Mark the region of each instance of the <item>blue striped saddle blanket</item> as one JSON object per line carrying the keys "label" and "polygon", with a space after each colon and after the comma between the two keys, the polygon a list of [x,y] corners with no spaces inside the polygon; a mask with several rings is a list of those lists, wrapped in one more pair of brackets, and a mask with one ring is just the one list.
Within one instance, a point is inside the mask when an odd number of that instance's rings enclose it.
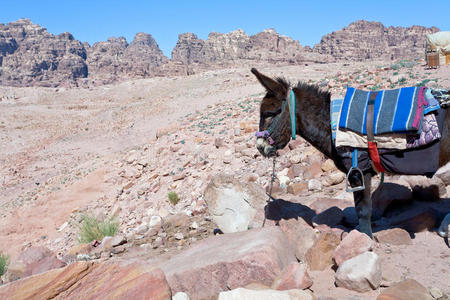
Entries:
{"label": "blue striped saddle blanket", "polygon": [[[397,132],[415,132],[420,133],[422,121],[424,113],[424,107],[427,103],[424,99],[425,87],[406,87],[392,90],[384,90],[378,91],[374,104],[374,114],[373,127],[375,135],[379,134]],[[339,128],[347,129],[361,134],[366,135],[366,115],[369,98],[374,91],[365,91],[356,89],[352,87],[348,87],[343,101],[339,120],[338,124]]]}

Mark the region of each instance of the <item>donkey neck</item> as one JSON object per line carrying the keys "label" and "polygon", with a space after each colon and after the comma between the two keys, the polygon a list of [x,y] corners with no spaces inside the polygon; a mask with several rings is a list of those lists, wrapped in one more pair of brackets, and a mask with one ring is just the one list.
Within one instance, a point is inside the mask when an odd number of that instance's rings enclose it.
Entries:
{"label": "donkey neck", "polygon": [[295,105],[296,109],[296,132],[306,140],[313,146],[328,157],[332,159],[331,129],[330,120],[330,103],[329,94],[323,93],[316,93],[313,91],[305,91],[301,89],[294,89],[294,92],[298,100]]}

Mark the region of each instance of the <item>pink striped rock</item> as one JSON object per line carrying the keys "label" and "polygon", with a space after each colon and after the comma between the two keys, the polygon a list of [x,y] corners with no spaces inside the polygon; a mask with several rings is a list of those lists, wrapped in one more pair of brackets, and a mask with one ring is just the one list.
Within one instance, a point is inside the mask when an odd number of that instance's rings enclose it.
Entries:
{"label": "pink striped rock", "polygon": [[343,262],[356,256],[372,249],[374,244],[372,240],[367,235],[356,230],[352,230],[342,241],[336,248],[333,256],[334,260],[339,267]]}

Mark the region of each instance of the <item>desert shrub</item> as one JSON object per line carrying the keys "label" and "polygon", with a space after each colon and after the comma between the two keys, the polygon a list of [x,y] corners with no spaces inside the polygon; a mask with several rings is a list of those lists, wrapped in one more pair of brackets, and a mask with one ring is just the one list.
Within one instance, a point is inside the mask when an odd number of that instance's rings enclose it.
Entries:
{"label": "desert shrub", "polygon": [[426,86],[426,84],[430,81],[432,80],[430,79],[426,79],[422,80],[423,81],[417,83],[416,86],[420,87],[425,86]]}
{"label": "desert shrub", "polygon": [[408,81],[407,80],[405,77],[401,77],[398,81],[397,83],[400,84],[404,84]]}
{"label": "desert shrub", "polygon": [[402,68],[413,68],[416,63],[414,61],[402,60],[390,66],[391,69],[394,70],[398,70]]}
{"label": "desert shrub", "polygon": [[80,243],[88,243],[94,240],[100,241],[106,236],[114,236],[117,232],[119,227],[119,223],[113,218],[106,218],[101,221],[90,215],[84,214],[82,216],[82,221],[81,225],[78,239]]}
{"label": "desert shrub", "polygon": [[4,254],[1,251],[0,253],[0,276],[2,276],[6,271],[9,260],[9,256]]}
{"label": "desert shrub", "polygon": [[172,205],[176,205],[179,201],[180,200],[178,194],[174,191],[170,191],[168,194],[168,196],[169,200]]}

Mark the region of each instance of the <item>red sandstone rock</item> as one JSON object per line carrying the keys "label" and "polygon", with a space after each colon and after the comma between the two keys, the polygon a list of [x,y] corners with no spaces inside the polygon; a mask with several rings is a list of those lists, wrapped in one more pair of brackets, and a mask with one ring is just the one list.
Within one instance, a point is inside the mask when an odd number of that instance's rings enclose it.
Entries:
{"label": "red sandstone rock", "polygon": [[324,198],[320,198],[313,202],[309,207],[317,213],[315,214],[319,214],[328,209],[334,206],[335,206],[341,209],[341,210],[345,209],[345,208],[353,205],[351,202],[340,199],[331,198],[327,198],[323,197]]}
{"label": "red sandstone rock", "polygon": [[304,171],[304,167],[299,164],[292,164],[289,168],[287,176],[291,179],[293,179],[302,175]]}
{"label": "red sandstone rock", "polygon": [[420,232],[425,230],[429,230],[436,225],[436,215],[433,209],[427,208],[419,208],[417,209],[411,209],[400,214],[394,217],[390,220],[390,224],[401,227],[409,232]]}
{"label": "red sandstone rock", "polygon": [[48,249],[44,247],[31,247],[19,255],[19,257],[10,264],[6,276],[8,281],[13,281],[22,278],[41,273],[49,270],[64,267],[65,263],[58,259],[54,253]]}
{"label": "red sandstone rock", "polygon": [[433,299],[426,288],[419,283],[413,279],[408,279],[395,284],[383,291],[381,293],[376,299],[379,300],[408,300],[412,299],[417,300],[431,300]]}
{"label": "red sandstone rock", "polygon": [[289,193],[294,195],[298,195],[308,190],[308,184],[305,182],[296,182],[298,183],[294,183],[288,186],[287,191]]}
{"label": "red sandstone rock", "polygon": [[374,252],[366,252],[364,253],[345,261],[340,265],[335,275],[337,286],[360,292],[364,292],[376,289],[380,286],[382,278],[381,269],[381,263],[379,258]]}
{"label": "red sandstone rock", "polygon": [[212,297],[222,291],[239,287],[255,282],[270,286],[277,275],[289,264],[296,261],[294,254],[285,235],[278,227],[266,227],[259,229],[211,237],[184,251],[165,262],[160,264],[166,276],[173,293],[184,291],[193,299],[200,299]]}
{"label": "red sandstone rock", "polygon": [[411,245],[412,241],[410,236],[408,232],[403,229],[399,228],[393,228],[391,229],[383,230],[374,234],[374,236],[375,240],[379,243],[395,245]]}
{"label": "red sandstone rock", "polygon": [[293,263],[286,267],[282,272],[274,281],[271,288],[278,290],[301,289],[305,289],[310,287],[313,283],[307,271],[306,264]]}
{"label": "red sandstone rock", "polygon": [[171,292],[166,280],[163,272],[157,268],[147,267],[141,264],[136,264],[122,265],[118,263],[109,263],[95,264],[91,262],[76,262],[64,268],[53,270],[6,285],[0,287],[0,299],[34,299],[38,300],[45,299],[141,299],[152,299],[171,300]]}
{"label": "red sandstone rock", "polygon": [[312,247],[317,237],[317,235],[312,227],[301,218],[295,219],[294,218],[286,220],[282,219],[279,223],[281,229],[285,234],[289,241],[295,251],[295,255],[299,261],[306,262],[305,255],[309,248]]}
{"label": "red sandstone rock", "polygon": [[356,256],[372,249],[373,247],[373,241],[367,235],[356,230],[352,230],[342,241],[335,249],[333,257],[337,265],[340,266],[343,262]]}
{"label": "red sandstone rock", "polygon": [[323,172],[321,167],[321,163],[318,161],[314,161],[312,164],[305,169],[303,174],[303,178],[307,180],[308,179],[318,178]]}
{"label": "red sandstone rock", "polygon": [[319,270],[321,271],[332,265],[332,259],[334,250],[338,246],[340,242],[340,238],[332,233],[328,232],[326,233],[321,233],[310,249],[306,253],[306,260],[309,267],[311,271]]}

